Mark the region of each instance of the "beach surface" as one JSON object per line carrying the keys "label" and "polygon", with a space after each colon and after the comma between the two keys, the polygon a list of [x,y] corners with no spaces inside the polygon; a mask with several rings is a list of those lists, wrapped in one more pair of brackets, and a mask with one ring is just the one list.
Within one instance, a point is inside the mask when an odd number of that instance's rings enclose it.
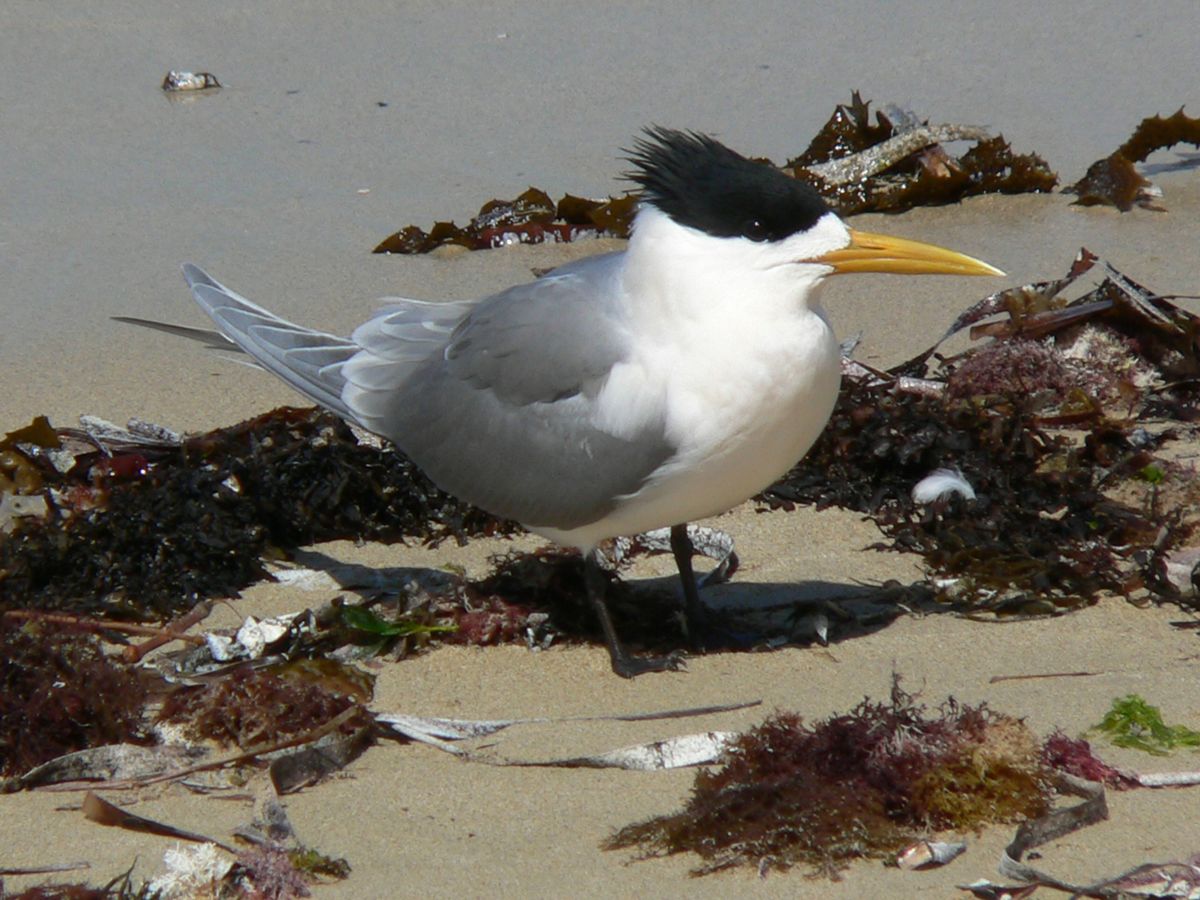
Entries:
{"label": "beach surface", "polygon": [[[281,383],[181,341],[110,321],[119,314],[204,326],[178,274],[182,261],[197,262],[235,290],[295,321],[346,334],[386,296],[470,299],[530,278],[530,271],[618,245],[608,240],[428,257],[372,256],[375,244],[404,225],[469,219],[486,199],[513,197],[529,186],[596,197],[621,191],[622,149],[649,123],[707,131],[750,156],[793,157],[854,88],[876,103],[899,103],[936,122],[981,123],[1003,133],[1017,152],[1039,152],[1068,184],[1125,140],[1141,118],[1196,102],[1195,42],[1200,13],[1193,2],[1145,4],[1137,19],[1121,4],[848,3],[807,10],[796,4],[753,2],[726,10],[673,2],[649,11],[625,4],[346,3],[330,14],[322,4],[11,3],[0,29],[0,258],[0,352],[7,389],[0,397],[0,433],[45,413],[59,427],[86,413],[121,422],[132,416],[191,432],[231,424],[298,399]],[[377,669],[376,710],[481,719],[615,714],[760,700],[758,707],[688,721],[551,723],[510,730],[493,739],[496,753],[520,760],[579,755],[695,731],[745,729],[776,709],[796,710],[810,722],[888,693],[894,671],[932,707],[951,696],[1024,718],[1036,732],[1078,734],[1101,719],[1113,698],[1136,692],[1162,708],[1167,721],[1200,726],[1200,646],[1178,607],[1139,609],[1116,597],[1059,619],[995,625],[943,615],[907,616],[869,635],[818,647],[689,658],[687,671],[622,680],[611,674],[603,647],[444,649]],[[695,774],[494,767],[467,763],[425,746],[383,743],[331,781],[285,799],[300,839],[351,864],[352,876],[316,896],[955,896],[955,885],[992,877],[1010,826],[969,836],[969,853],[942,870],[912,874],[871,862],[852,865],[838,882],[742,870],[693,879],[694,857],[643,860],[599,847],[618,827],[679,808]],[[860,277],[831,282],[824,302],[841,336],[863,332],[857,357],[884,367],[923,351],[963,309],[998,287],[1061,276],[1082,245],[1161,294],[1200,294],[1200,185],[1195,147],[1157,153],[1144,169],[1163,190],[1162,211],[1075,207],[1064,194],[976,198],[955,206],[853,220],[856,227],[937,242],[988,260],[1009,273],[1005,281]],[[709,522],[734,535],[743,568],[710,595],[723,604],[818,595],[858,584],[920,578],[918,559],[866,550],[879,533],[858,515],[835,510],[762,513],[747,505]],[[85,822],[74,794],[28,793],[0,797],[0,868],[88,860],[87,880],[99,885],[134,865],[137,878],[154,876],[171,841]],[[1199,850],[1200,789],[1110,794],[1110,820],[1045,846],[1041,866],[1068,880],[1091,881],[1146,861],[1186,858]],[[323,559],[372,567],[459,565],[480,576],[490,554],[541,543],[527,536],[434,550],[339,543],[313,548]],[[249,802],[191,795],[178,786],[137,796],[132,812],[224,838],[251,814]],[[340,592],[260,583],[206,625],[318,606]],[[210,70],[226,87],[171,103],[158,87],[169,69]],[[1106,761],[1142,769],[1197,769],[1197,756],[1156,759],[1099,745]],[[658,559],[644,574],[668,576],[670,560]],[[6,878],[10,891],[42,879]],[[992,682],[993,676],[1059,675]]]}

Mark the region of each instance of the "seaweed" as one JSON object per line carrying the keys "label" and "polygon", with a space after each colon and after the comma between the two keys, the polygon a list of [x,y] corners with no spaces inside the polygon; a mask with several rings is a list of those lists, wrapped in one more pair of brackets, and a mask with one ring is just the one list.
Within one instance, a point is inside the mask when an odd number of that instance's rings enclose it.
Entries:
{"label": "seaweed", "polygon": [[421,254],[445,245],[454,245],[473,250],[495,248],[518,243],[568,242],[587,237],[628,237],[637,199],[629,196],[594,200],[566,194],[556,203],[541,189],[530,187],[517,198],[507,201],[493,199],[483,205],[476,216],[465,226],[460,227],[451,222],[437,222],[426,232],[412,224],[383,240],[374,248],[373,253]]}
{"label": "seaweed", "polygon": [[841,104],[803,153],[785,163],[784,170],[813,185],[841,215],[848,216],[866,212],[898,212],[920,206],[949,204],[977,194],[1047,192],[1057,185],[1057,176],[1038,154],[1014,154],[1002,135],[975,138],[976,144],[958,158],[951,156],[940,143],[923,143],[912,149],[905,148],[883,161],[881,169],[866,176],[835,180],[822,173],[825,166],[865,152],[928,123],[905,122],[905,128],[897,128],[886,114],[876,111],[873,125],[871,121],[870,104],[855,90],[850,104]]}
{"label": "seaweed", "polygon": [[980,706],[961,705],[951,698],[931,714],[903,689],[895,676],[888,703],[865,699],[851,711],[808,726],[795,713],[779,712],[733,741],[717,769],[698,772],[689,801],[682,811],[622,828],[605,843],[607,849],[637,847],[646,856],[693,852],[704,860],[693,874],[704,874],[739,865],[782,870],[798,865],[832,874],[854,859],[890,857],[933,829],[972,830],[990,823],[1016,821],[1044,813],[1050,805],[1052,773],[1041,760],[1039,742],[1022,721]]}
{"label": "seaweed", "polygon": [[1138,695],[1131,694],[1114,700],[1110,710],[1092,731],[1106,736],[1118,747],[1141,750],[1155,755],[1167,755],[1177,747],[1200,748],[1200,733],[1183,725],[1170,726],[1166,724],[1158,707],[1151,705]]}
{"label": "seaweed", "polygon": [[149,742],[142,718],[146,689],[134,672],[105,655],[94,637],[64,634],[31,625],[21,628],[0,615],[0,774],[19,774],[53,758],[76,750],[121,742]]}
{"label": "seaweed", "polygon": [[[437,608],[438,618],[455,628],[441,639],[447,643],[481,645],[548,642],[560,635],[572,640],[602,640],[601,629],[586,600],[584,559],[577,551],[554,547],[545,547],[529,552],[511,552],[492,558],[490,574],[479,580],[465,583],[458,592],[450,592]],[[682,635],[678,599],[672,586],[663,590],[636,589],[620,578],[616,571],[608,571],[606,593],[609,609],[620,633],[634,645],[644,649],[675,649]],[[626,559],[642,552],[635,548]]]}
{"label": "seaweed", "polygon": [[18,893],[3,892],[3,897],[7,900],[159,900],[160,894],[147,883],[136,887],[132,880],[133,866],[128,871],[116,877],[102,887],[93,887],[84,883],[69,883],[47,884],[30,887]]}
{"label": "seaweed", "polygon": [[[1190,423],[1198,414],[1196,337],[1200,320],[1108,266],[1099,286],[1073,300],[1061,292],[1098,262],[1084,250],[1063,279],[995,293],[960,315],[946,336],[969,327],[972,337],[992,339],[953,357],[941,357],[933,348],[884,374],[861,368],[845,379],[831,422],[808,456],[760,497],[772,509],[798,502],[840,506],[870,514],[887,538],[878,548],[920,552],[943,600],[970,611],[1009,615],[1063,612],[1095,601],[1100,594],[1175,596],[1164,576],[1167,553],[1194,532],[1196,488],[1189,469],[1156,453],[1175,433],[1160,427],[1153,434],[1140,423],[1162,417]],[[975,497],[951,496],[927,504],[914,498],[913,487],[935,469],[956,468]],[[999,312],[1007,318],[981,322]]]}
{"label": "seaweed", "polygon": [[1088,781],[1100,783],[1116,789],[1127,789],[1139,786],[1137,779],[1105,763],[1096,756],[1087,740],[1070,738],[1060,730],[1055,730],[1044,742],[1042,752],[1044,762],[1051,768]]}
{"label": "seaweed", "polygon": [[[139,619],[171,616],[187,610],[200,598],[231,595],[267,575],[261,559],[312,542],[345,538],[397,541],[419,539],[435,543],[448,537],[509,533],[515,528],[441,491],[401,453],[359,442],[349,427],[334,415],[319,410],[282,408],[235,426],[192,437],[173,447],[107,456],[94,448],[77,456],[71,471],[62,475],[41,458],[32,460],[50,489],[51,510],[44,518],[23,517],[7,538],[0,534],[0,608],[26,607],[87,611],[103,608],[107,615]],[[119,465],[132,457],[135,465]]]}
{"label": "seaweed", "polygon": [[[1037,154],[1016,155],[1002,136],[992,136],[982,129],[963,126],[931,126],[905,114],[903,127],[897,127],[888,116],[877,111],[872,125],[870,105],[854,90],[850,104],[840,104],[803,153],[787,162],[781,170],[814,186],[842,216],[868,211],[900,211],[923,205],[942,205],[983,193],[1045,192],[1057,185],[1057,177]],[[629,237],[638,199],[636,193],[596,200],[566,194],[556,203],[541,188],[531,187],[514,200],[489,200],[465,227],[450,221],[438,221],[427,231],[409,224],[375,246],[374,253],[421,254],[449,245],[475,250],[496,248],[518,243],[565,242],[594,237]],[[971,140],[975,145],[960,157],[951,156],[942,144],[955,140]],[[870,162],[842,164],[866,156]]]}
{"label": "seaweed", "polygon": [[[349,690],[324,676],[315,681],[308,678],[302,666],[298,671],[294,663],[266,669],[239,668],[210,684],[180,689],[166,697],[157,720],[181,726],[185,735],[194,741],[210,740],[225,746],[236,746],[244,750],[307,733],[357,705],[361,713],[344,721],[338,730],[344,735],[370,725],[369,713],[360,704],[365,699],[354,684]],[[323,666],[344,668],[331,661],[322,661]]]}
{"label": "seaweed", "polygon": [[1079,181],[1067,187],[1064,191],[1078,195],[1076,204],[1085,206],[1100,205],[1115,206],[1123,212],[1130,211],[1135,205],[1150,209],[1158,209],[1153,205],[1161,193],[1135,168],[1135,163],[1144,161],[1152,152],[1182,143],[1200,146],[1200,119],[1185,115],[1182,107],[1167,119],[1159,115],[1143,119],[1128,140],[1110,155],[1093,163]]}

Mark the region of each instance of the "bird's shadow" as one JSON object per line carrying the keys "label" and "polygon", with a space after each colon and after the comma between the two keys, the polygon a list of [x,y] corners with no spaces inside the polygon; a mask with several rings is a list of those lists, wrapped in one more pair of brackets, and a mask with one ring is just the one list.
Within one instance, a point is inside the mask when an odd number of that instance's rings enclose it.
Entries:
{"label": "bird's shadow", "polygon": [[[710,652],[766,650],[783,646],[836,644],[880,631],[900,616],[911,613],[926,614],[952,612],[950,607],[935,602],[925,583],[872,585],[816,580],[787,583],[733,580],[701,589],[701,599],[709,611],[701,634],[689,634],[682,612],[681,593],[676,575],[627,580],[612,576],[607,600],[620,636],[632,648],[657,652],[680,650]],[[380,567],[342,561],[311,547],[293,553],[294,572],[315,573],[323,585],[351,593],[371,602],[395,602],[402,611],[444,597],[448,605],[461,604],[470,611],[515,609],[521,614],[540,613],[539,630],[553,634],[555,642],[602,642],[602,634],[586,600],[583,561],[576,553],[554,549],[511,553],[497,559],[492,574],[473,582],[450,570],[425,567]]]}

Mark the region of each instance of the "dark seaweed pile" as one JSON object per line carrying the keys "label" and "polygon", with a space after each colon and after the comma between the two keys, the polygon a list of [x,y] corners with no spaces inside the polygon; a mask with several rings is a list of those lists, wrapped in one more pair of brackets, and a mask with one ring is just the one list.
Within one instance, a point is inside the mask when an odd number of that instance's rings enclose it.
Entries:
{"label": "dark seaweed pile", "polygon": [[[1100,593],[1172,595],[1162,578],[1164,554],[1194,532],[1194,478],[1186,468],[1157,457],[1158,446],[1176,434],[1165,422],[1194,422],[1199,414],[1197,318],[1112,269],[1095,289],[1069,302],[1060,293],[1098,261],[1084,250],[1064,279],[1012,289],[985,299],[959,317],[950,333],[972,325],[972,334],[995,338],[949,360],[930,351],[880,377],[846,378],[831,423],[805,459],[760,498],[773,508],[799,502],[841,506],[871,515],[888,539],[880,548],[921,552],[932,576],[954,579],[941,594],[977,611],[1037,613],[1061,611],[1094,601]],[[910,495],[914,484],[940,468],[958,469],[975,490],[973,501],[958,495],[920,506]],[[1009,319],[977,325],[985,317],[1003,311]],[[901,387],[905,377],[922,380],[914,390]]]}
{"label": "dark seaweed pile", "polygon": [[[1013,400],[996,399],[981,407],[970,401],[884,393],[859,381],[846,383],[828,429],[802,462],[762,496],[771,507],[794,502],[834,505],[870,514],[889,541],[881,547],[921,553],[934,575],[967,578],[962,594],[996,612],[1050,612],[1090,602],[1102,591],[1129,593],[1127,561],[1114,547],[1143,546],[1153,539],[1157,525],[1106,499],[1097,486],[1092,456],[1087,449],[1074,453],[1065,442],[1036,427]],[[973,502],[954,497],[932,507],[920,507],[912,501],[911,487],[935,469],[956,465],[977,493]],[[1133,456],[1127,465],[1138,466],[1141,456]],[[1122,435],[1111,437],[1127,447]],[[1042,468],[1053,457],[1055,465]]]}
{"label": "dark seaweed pile", "polygon": [[[430,541],[503,532],[511,527],[439,490],[401,453],[359,444],[346,424],[328,412],[284,408],[230,428],[194,437],[156,459],[140,461],[124,479],[96,478],[96,466],[109,473],[120,458],[82,459],[66,477],[47,470],[45,479],[59,490],[54,514],[44,519],[23,518],[12,535],[0,540],[0,608],[104,610],[111,615],[166,618],[191,608],[198,598],[231,595],[266,575],[261,559],[307,543],[344,538],[395,541],[414,539]],[[73,508],[83,492],[88,502]]]}

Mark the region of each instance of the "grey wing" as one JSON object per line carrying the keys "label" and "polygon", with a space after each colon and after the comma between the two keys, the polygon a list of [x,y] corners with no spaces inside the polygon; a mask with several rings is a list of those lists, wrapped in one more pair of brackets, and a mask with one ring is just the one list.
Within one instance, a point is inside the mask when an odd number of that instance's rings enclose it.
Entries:
{"label": "grey wing", "polygon": [[647,421],[633,434],[615,435],[596,424],[595,395],[610,370],[626,356],[628,344],[615,293],[616,257],[603,257],[568,266],[539,281],[511,289],[481,301],[458,323],[417,321],[409,305],[381,313],[356,331],[353,338],[363,349],[342,369],[347,385],[342,395],[353,417],[372,430],[392,439],[442,488],[493,513],[527,524],[566,530],[593,522],[612,510],[619,496],[636,492],[675,449],[666,439],[661,418]]}

